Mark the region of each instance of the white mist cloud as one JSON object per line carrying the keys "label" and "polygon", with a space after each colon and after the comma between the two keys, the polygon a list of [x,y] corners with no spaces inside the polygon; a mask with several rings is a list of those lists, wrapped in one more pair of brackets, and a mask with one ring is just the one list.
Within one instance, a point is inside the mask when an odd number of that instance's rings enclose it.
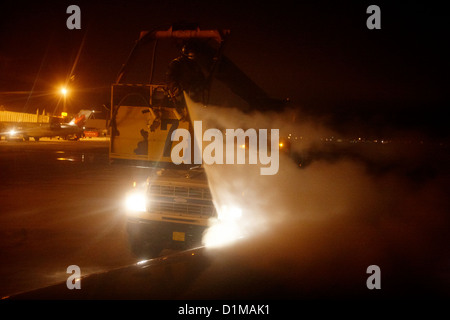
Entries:
{"label": "white mist cloud", "polygon": [[[449,284],[450,259],[448,249],[449,203],[445,190],[449,185],[448,179],[431,177],[419,183],[406,174],[402,168],[419,164],[426,167],[427,163],[421,163],[420,152],[414,152],[415,158],[408,162],[408,157],[398,155],[400,148],[390,146],[381,154],[373,150],[357,151],[358,157],[343,154],[331,161],[317,159],[305,168],[300,169],[294,159],[286,154],[280,154],[280,167],[278,173],[272,176],[260,176],[258,166],[246,165],[217,165],[205,166],[215,202],[219,208],[225,205],[242,207],[242,217],[238,224],[241,232],[247,236],[237,245],[222,249],[218,263],[211,266],[209,273],[220,272],[225,258],[238,268],[244,265],[251,270],[268,274],[287,286],[298,282],[299,290],[293,296],[301,296],[310,292],[332,294],[347,293],[355,288],[365,293],[366,269],[371,264],[380,265],[385,281],[392,286],[383,292],[410,294],[408,285],[415,286],[417,290],[429,284],[433,289],[437,282],[439,290]],[[332,131],[312,119],[303,121],[293,118],[299,115],[289,110],[277,113],[262,113],[244,114],[238,110],[215,107],[203,107],[189,102],[189,108],[195,120],[202,120],[205,127],[222,128],[279,128],[282,135],[294,132],[296,136],[311,137],[291,146],[293,151],[306,152],[317,137],[334,135]],[[378,173],[370,167],[376,162],[388,163],[390,159],[394,162],[389,168]],[[207,273],[204,280],[213,276]]]}

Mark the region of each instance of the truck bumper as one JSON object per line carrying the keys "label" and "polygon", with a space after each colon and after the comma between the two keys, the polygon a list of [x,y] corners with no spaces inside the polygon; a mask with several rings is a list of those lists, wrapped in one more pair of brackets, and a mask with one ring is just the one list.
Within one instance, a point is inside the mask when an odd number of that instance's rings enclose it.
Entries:
{"label": "truck bumper", "polygon": [[194,248],[202,245],[203,234],[207,227],[198,225],[175,223],[171,222],[147,220],[136,218],[128,218],[127,223],[127,231],[131,244],[137,246],[144,246],[153,248],[153,251],[159,251],[163,249],[185,249]]}

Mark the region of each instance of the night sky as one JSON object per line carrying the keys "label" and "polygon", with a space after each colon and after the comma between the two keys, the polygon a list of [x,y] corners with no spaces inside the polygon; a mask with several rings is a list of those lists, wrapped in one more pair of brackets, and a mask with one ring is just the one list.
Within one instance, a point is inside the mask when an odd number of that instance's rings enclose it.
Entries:
{"label": "night sky", "polygon": [[[305,114],[325,119],[335,128],[348,132],[357,127],[386,128],[417,131],[433,137],[448,137],[447,122],[444,113],[449,105],[449,30],[447,13],[439,2],[427,1],[422,3],[378,1],[342,1],[334,3],[319,1],[304,2],[298,1],[146,1],[2,1],[0,8],[0,104],[7,110],[35,112],[37,108],[53,112],[60,98],[56,92],[68,79],[79,51],[80,56],[70,81],[71,94],[68,106],[73,113],[83,108],[102,110],[102,105],[110,103],[110,88],[141,30],[149,30],[159,27],[166,30],[172,23],[183,21],[198,23],[201,28],[231,28],[231,34],[225,50],[226,55],[273,98],[288,99]],[[81,30],[67,30],[66,25],[66,7],[75,3],[81,7]],[[367,6],[375,4],[381,8],[381,30],[367,30]]]}

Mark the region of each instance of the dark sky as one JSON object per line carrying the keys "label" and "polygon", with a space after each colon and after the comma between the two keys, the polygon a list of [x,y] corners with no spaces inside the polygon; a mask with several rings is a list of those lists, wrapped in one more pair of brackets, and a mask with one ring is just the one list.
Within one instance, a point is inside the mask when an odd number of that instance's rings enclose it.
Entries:
{"label": "dark sky", "polygon": [[[110,86],[141,30],[149,30],[159,26],[166,29],[172,22],[185,21],[198,23],[201,28],[229,28],[232,33],[224,53],[274,98],[289,98],[306,113],[331,118],[331,123],[347,128],[355,123],[366,123],[370,126],[416,129],[435,135],[448,135],[444,112],[449,104],[449,50],[447,46],[449,34],[446,12],[439,2],[428,1],[423,3],[382,1],[340,1],[332,4],[322,1],[301,2],[297,1],[132,1],[2,1],[0,9],[0,104],[8,110],[34,112],[38,108],[50,111],[57,105],[59,97],[55,92],[67,79],[82,43],[79,60],[73,74],[69,107],[76,111],[82,108],[101,109],[101,104],[109,104]],[[67,30],[66,25],[66,7],[75,3],[81,7],[81,30]],[[381,30],[367,30],[367,6],[377,4],[381,9]]]}

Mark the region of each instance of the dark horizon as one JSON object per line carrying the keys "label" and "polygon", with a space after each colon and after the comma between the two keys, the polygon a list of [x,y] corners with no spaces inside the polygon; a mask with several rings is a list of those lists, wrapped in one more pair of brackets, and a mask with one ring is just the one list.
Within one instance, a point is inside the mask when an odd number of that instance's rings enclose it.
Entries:
{"label": "dark horizon", "polygon": [[[231,28],[231,35],[224,53],[272,97],[280,99],[289,98],[292,106],[299,108],[302,114],[323,119],[331,126],[342,132],[367,129],[368,132],[417,131],[433,137],[448,138],[448,132],[443,113],[449,101],[446,91],[448,87],[449,50],[445,44],[448,33],[444,12],[438,4],[419,5],[408,2],[396,5],[380,1],[375,2],[381,9],[381,30],[367,30],[367,7],[373,2],[313,3],[299,4],[293,1],[282,1],[276,5],[251,1],[243,3],[209,3],[204,1],[178,2],[135,1],[131,2],[115,1],[77,2],[81,10],[81,30],[68,30],[65,23],[69,15],[65,13],[67,6],[74,3],[65,1],[23,4],[10,1],[2,4],[0,16],[0,103],[6,110],[28,112],[56,110],[60,98],[56,92],[63,83],[69,81],[72,92],[68,101],[69,111],[74,112],[84,108],[100,109],[110,103],[110,87],[141,31],[160,27],[164,29],[178,21],[197,22],[201,28]],[[72,72],[79,51],[81,56]]]}

